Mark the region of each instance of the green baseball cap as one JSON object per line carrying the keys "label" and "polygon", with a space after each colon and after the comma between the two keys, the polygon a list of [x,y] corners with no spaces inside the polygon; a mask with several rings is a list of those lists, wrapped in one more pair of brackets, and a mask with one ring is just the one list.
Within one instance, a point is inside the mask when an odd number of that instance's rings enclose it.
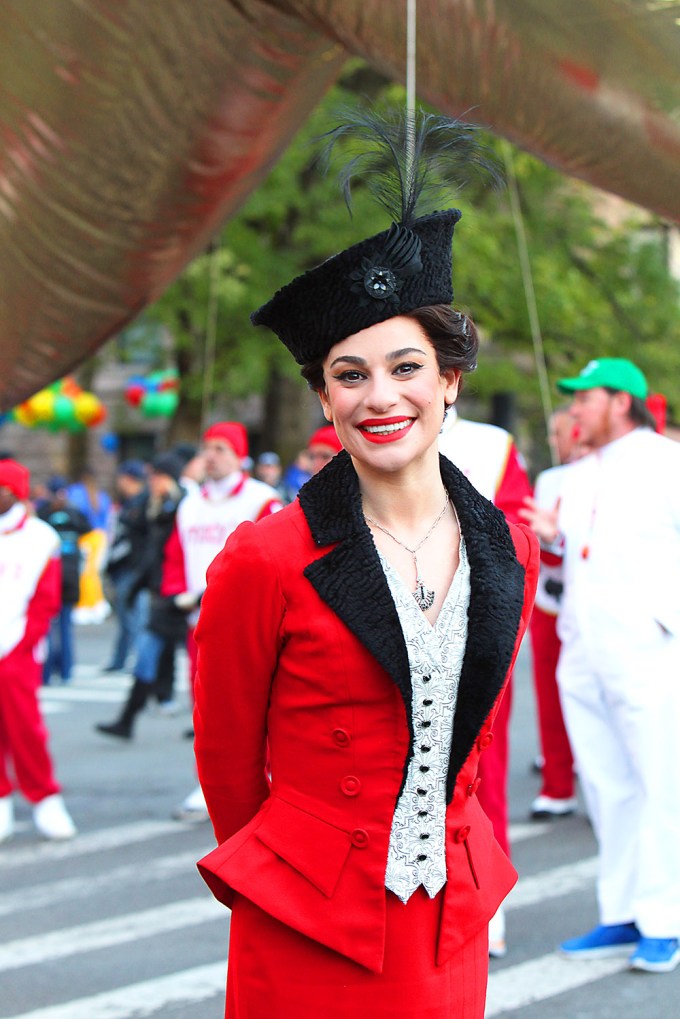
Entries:
{"label": "green baseball cap", "polygon": [[633,396],[643,400],[648,396],[648,386],[644,374],[634,363],[626,359],[614,358],[600,358],[589,362],[576,378],[558,380],[557,387],[561,392],[569,393],[601,387],[627,392]]}

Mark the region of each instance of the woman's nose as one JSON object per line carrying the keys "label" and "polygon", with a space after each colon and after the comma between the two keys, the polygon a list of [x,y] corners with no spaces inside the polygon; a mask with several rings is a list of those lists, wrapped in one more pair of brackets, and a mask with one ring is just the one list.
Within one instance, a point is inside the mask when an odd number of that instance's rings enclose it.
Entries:
{"label": "woman's nose", "polygon": [[369,391],[367,395],[367,403],[373,410],[384,412],[395,405],[399,398],[397,386],[393,379],[388,375],[374,375],[371,380]]}

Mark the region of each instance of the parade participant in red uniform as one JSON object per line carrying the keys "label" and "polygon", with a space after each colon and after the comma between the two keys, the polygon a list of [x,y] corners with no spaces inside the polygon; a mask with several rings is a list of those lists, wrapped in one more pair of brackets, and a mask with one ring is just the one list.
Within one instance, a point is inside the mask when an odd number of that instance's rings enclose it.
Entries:
{"label": "parade participant in red uniform", "polygon": [[197,764],[219,845],[199,866],[217,898],[232,907],[226,1017],[336,1019],[365,1014],[376,1019],[482,1019],[488,970],[487,922],[514,882],[514,872],[477,800],[477,770],[531,607],[537,571],[537,547],[527,529],[509,524],[439,451],[436,443],[446,409],[456,399],[462,372],[476,366],[477,333],[469,318],[451,308],[451,243],[458,210],[418,215],[410,200],[390,229],[355,245],[290,283],[252,317],[273,329],[298,361],[344,448],[302,488],[298,499],[273,518],[239,527],[211,568],[197,632],[199,653],[195,719]]}
{"label": "parade participant in red uniform", "polygon": [[64,805],[54,773],[38,699],[47,636],[51,619],[59,612],[61,599],[60,539],[52,527],[28,514],[25,503],[29,496],[30,475],[27,469],[12,459],[0,460],[0,842],[10,838],[14,829],[12,793],[14,786],[33,804],[33,818],[38,831],[48,839],[68,839],[76,834],[75,826]]}
{"label": "parade participant in red uniform", "polygon": [[[228,537],[242,521],[258,521],[283,508],[281,498],[273,488],[251,477],[242,470],[242,462],[248,454],[248,441],[246,429],[240,422],[221,421],[212,425],[203,434],[202,452],[204,481],[197,489],[190,492],[180,505],[177,517],[177,531],[184,558],[186,590],[179,603],[189,612],[189,632],[187,644],[190,661],[190,679],[192,690],[196,672],[196,650],[193,634],[199,614],[199,604],[206,585],[206,572],[214,558],[222,549]],[[175,812],[176,819],[194,821],[207,820],[207,812],[202,791],[199,786],[189,794]]]}
{"label": "parade participant in red uniform", "polygon": [[[531,495],[531,485],[523,462],[512,436],[504,429],[490,424],[463,419],[451,408],[444,423],[440,437],[439,448],[463,473],[480,493],[496,505],[510,522],[517,523],[524,498]],[[493,824],[496,837],[506,853],[510,855],[508,808],[509,735],[512,701],[512,677],[495,719],[493,745],[483,757],[480,766],[479,800]],[[503,957],[507,953],[504,912],[502,906],[489,926],[489,951],[493,957]]]}

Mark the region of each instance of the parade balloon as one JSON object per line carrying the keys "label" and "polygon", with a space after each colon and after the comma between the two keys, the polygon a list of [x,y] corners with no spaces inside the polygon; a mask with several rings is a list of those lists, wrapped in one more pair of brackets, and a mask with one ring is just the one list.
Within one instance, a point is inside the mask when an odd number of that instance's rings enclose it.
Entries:
{"label": "parade balloon", "polygon": [[[370,0],[163,0],[163,4],[140,0],[4,0],[0,5],[0,135],[3,139],[0,190],[0,411],[10,409],[87,357],[161,295],[191,259],[201,252],[262,180],[351,57],[360,57],[389,78],[404,81],[407,47],[407,4]],[[668,221],[680,222],[680,37],[677,0],[504,0],[419,0],[417,7],[417,94],[441,113],[472,119],[559,169],[650,209]]]}
{"label": "parade balloon", "polygon": [[14,408],[13,412],[15,420],[20,424],[26,427],[32,427],[35,423],[35,415],[31,410],[27,401]]}
{"label": "parade balloon", "polygon": [[115,454],[120,447],[120,438],[114,433],[109,433],[104,435],[100,439],[100,446],[103,451],[110,454]]}
{"label": "parade balloon", "polygon": [[55,397],[53,416],[54,423],[62,427],[67,427],[76,421],[73,401],[67,396],[60,394]]}
{"label": "parade balloon", "polygon": [[54,420],[54,413],[56,398],[54,391],[49,389],[45,389],[34,395],[28,402],[30,411],[37,423],[47,423]]}
{"label": "parade balloon", "polygon": [[152,392],[147,393],[144,397],[141,403],[141,409],[144,416],[148,418],[155,417],[168,417],[175,413],[178,405],[179,399],[176,392]]}
{"label": "parade balloon", "polygon": [[87,392],[80,392],[74,399],[74,414],[77,421],[84,425],[90,425],[99,413],[101,408],[101,402],[94,394]]}
{"label": "parade balloon", "polygon": [[144,396],[146,391],[143,384],[128,385],[125,391],[125,397],[128,403],[132,406],[139,406],[140,403]]}

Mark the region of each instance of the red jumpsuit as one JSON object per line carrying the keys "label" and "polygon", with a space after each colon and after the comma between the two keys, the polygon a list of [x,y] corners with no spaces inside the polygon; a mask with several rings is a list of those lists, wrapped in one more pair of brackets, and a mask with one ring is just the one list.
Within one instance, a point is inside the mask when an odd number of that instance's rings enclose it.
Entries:
{"label": "red jumpsuit", "polygon": [[0,798],[6,797],[17,787],[30,802],[35,803],[60,791],[54,773],[38,698],[42,669],[40,646],[46,637],[51,619],[59,611],[61,600],[61,570],[58,535],[46,524],[28,515],[22,504],[17,504],[3,516],[8,529],[0,528],[0,605],[3,609],[0,619]]}

